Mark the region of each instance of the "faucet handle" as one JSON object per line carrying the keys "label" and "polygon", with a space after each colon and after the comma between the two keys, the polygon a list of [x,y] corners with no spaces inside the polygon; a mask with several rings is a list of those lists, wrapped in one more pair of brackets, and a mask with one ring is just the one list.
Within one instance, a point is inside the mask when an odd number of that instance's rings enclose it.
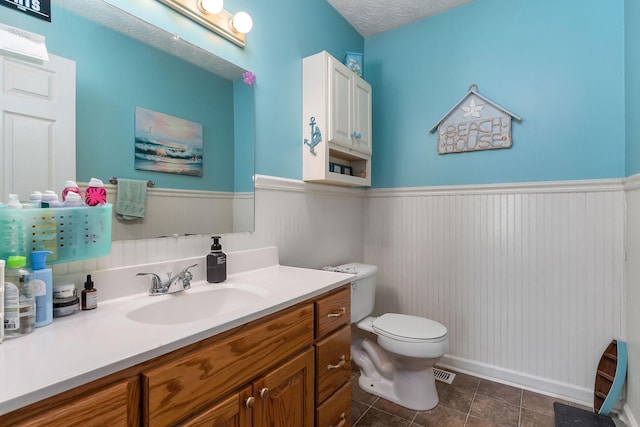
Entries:
{"label": "faucet handle", "polygon": [[148,275],[152,276],[152,285],[149,291],[150,294],[153,294],[162,293],[163,287],[162,281],[158,275],[154,273],[137,273],[136,276],[143,276]]}
{"label": "faucet handle", "polygon": [[185,289],[189,289],[190,287],[190,282],[193,278],[193,274],[189,271],[190,268],[195,267],[199,264],[195,264],[184,268],[181,273],[183,285],[184,290]]}

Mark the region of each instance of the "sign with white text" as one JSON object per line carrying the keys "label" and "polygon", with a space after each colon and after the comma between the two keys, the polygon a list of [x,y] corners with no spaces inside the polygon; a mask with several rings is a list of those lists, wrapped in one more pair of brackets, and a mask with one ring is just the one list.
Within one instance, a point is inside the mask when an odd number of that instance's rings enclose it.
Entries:
{"label": "sign with white text", "polygon": [[0,4],[17,10],[27,14],[49,22],[51,22],[51,0],[0,0]]}

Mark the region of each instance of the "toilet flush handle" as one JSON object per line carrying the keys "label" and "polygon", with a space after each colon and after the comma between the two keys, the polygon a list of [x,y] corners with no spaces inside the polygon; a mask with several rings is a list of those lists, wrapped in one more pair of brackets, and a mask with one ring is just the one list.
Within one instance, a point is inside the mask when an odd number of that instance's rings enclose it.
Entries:
{"label": "toilet flush handle", "polygon": [[345,314],[346,312],[346,308],[344,307],[342,307],[338,310],[334,311],[327,314],[327,317],[331,318],[332,317],[339,317]]}

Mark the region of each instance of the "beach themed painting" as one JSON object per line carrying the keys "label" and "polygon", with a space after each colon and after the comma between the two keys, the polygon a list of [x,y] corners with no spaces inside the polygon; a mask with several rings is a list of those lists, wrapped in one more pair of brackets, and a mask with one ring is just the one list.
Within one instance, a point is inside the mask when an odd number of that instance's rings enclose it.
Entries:
{"label": "beach themed painting", "polygon": [[135,112],[135,169],[201,177],[203,169],[203,125],[198,123],[140,107],[136,107]]}

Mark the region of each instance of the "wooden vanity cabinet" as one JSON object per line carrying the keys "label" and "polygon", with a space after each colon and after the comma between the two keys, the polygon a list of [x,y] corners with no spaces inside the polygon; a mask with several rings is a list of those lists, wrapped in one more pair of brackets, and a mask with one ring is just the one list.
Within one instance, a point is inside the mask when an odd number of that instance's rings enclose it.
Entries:
{"label": "wooden vanity cabinet", "polygon": [[315,301],[315,347],[316,357],[315,368],[316,392],[315,396],[316,406],[316,427],[328,427],[351,426],[350,413],[351,394],[350,385],[351,368],[350,347],[351,336],[350,321],[350,287],[348,286]]}
{"label": "wooden vanity cabinet", "polygon": [[0,425],[23,426],[162,426],[255,427],[278,426],[286,427],[337,426],[349,425],[350,401],[349,377],[350,373],[350,287],[346,285],[336,290],[156,358],[4,415],[0,416]]}

